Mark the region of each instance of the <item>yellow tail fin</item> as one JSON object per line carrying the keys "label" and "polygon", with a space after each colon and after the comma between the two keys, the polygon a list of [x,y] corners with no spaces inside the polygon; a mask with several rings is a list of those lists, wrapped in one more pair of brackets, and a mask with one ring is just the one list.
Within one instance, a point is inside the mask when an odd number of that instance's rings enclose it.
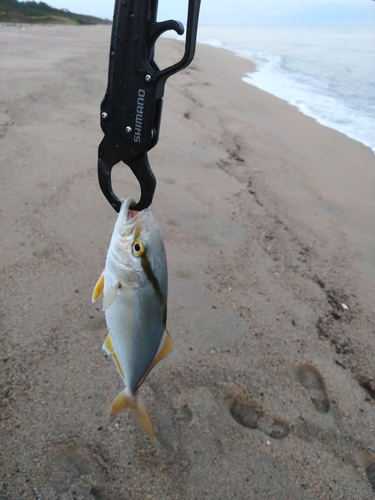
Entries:
{"label": "yellow tail fin", "polygon": [[117,413],[126,408],[131,409],[135,414],[137,418],[142,425],[146,431],[150,436],[154,436],[154,427],[151,419],[144,404],[138,397],[132,398],[128,397],[123,389],[113,401],[111,406],[110,413],[113,414]]}

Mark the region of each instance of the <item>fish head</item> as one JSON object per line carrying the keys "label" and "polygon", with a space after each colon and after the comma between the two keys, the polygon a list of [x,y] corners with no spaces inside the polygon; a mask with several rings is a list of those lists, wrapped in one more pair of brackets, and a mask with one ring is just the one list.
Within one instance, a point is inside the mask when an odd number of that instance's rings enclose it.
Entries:
{"label": "fish head", "polygon": [[130,206],[135,201],[131,199],[126,199],[122,204],[115,226],[111,243],[114,257],[124,282],[130,281],[134,281],[134,271],[137,271],[137,282],[141,285],[140,281],[149,279],[150,275],[150,269],[162,282],[167,279],[162,275],[166,273],[166,260],[164,244],[159,227],[154,218],[150,209],[148,208],[139,212],[131,210]]}

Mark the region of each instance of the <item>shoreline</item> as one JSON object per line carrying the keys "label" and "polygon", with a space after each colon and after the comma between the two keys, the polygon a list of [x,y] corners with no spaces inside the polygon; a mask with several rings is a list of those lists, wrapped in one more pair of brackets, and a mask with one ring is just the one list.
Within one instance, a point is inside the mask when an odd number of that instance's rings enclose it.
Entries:
{"label": "shoreline", "polygon": [[[97,184],[97,147],[102,138],[98,109],[106,87],[110,31],[109,27],[35,27],[31,30],[8,29],[0,33],[0,70],[0,134],[1,160],[0,207],[6,238],[1,239],[2,333],[0,337],[1,441],[1,493],[5,500],[41,498],[50,500],[141,499],[189,500],[241,498],[314,500],[373,497],[375,488],[375,400],[372,395],[373,377],[375,310],[372,298],[375,284],[375,252],[373,228],[375,172],[372,152],[357,142],[316,123],[285,102],[241,81],[251,62],[199,43],[193,64],[167,81],[159,144],[148,155],[158,182],[152,209],[164,235],[169,273],[168,327],[178,354],[156,366],[139,392],[156,426],[156,438],[150,440],[129,411],[109,417],[109,405],[123,385],[112,363],[100,350],[107,332],[101,307],[91,305],[91,293],[103,266],[116,215],[102,195]],[[138,197],[139,187],[129,168],[119,165],[112,170],[115,194]],[[164,67],[179,60],[182,46],[164,38],[157,46]]]}
{"label": "shoreline", "polygon": [[[273,66],[275,62],[273,59],[280,57],[272,53],[263,53],[263,60],[259,55],[259,62],[249,48],[241,47],[239,41],[237,48],[235,44],[223,41],[220,39],[211,41],[199,41],[203,44],[228,51],[237,56],[249,59],[255,64],[256,69],[249,72],[242,77],[245,82],[270,94],[283,100],[292,106],[296,107],[301,113],[316,120],[320,125],[325,126],[341,133],[347,137],[356,141],[369,148],[375,154],[375,144],[364,137],[358,137],[358,127],[363,125],[359,122],[355,127],[352,125],[348,126],[345,121],[329,119],[317,110],[315,104],[316,96],[309,95],[309,91],[302,88],[295,78],[290,74],[275,74],[273,80],[281,80],[286,85],[285,78],[289,79],[289,84],[293,85],[297,84],[296,90],[298,94],[298,98],[291,95],[285,95],[285,89],[273,86],[273,89],[269,89],[269,83],[261,79],[259,83],[257,77],[252,81],[253,75],[250,75],[259,68],[260,73],[267,72],[267,68]],[[355,26],[354,29],[368,29],[368,26]],[[337,106],[347,105],[344,100],[337,102]],[[354,111],[346,110],[352,115]],[[265,31],[272,29],[266,26]],[[224,31],[230,27],[222,27]],[[310,29],[319,29],[316,27],[310,27]],[[337,30],[341,27],[332,28]],[[327,30],[328,26],[322,29]],[[329,98],[323,94],[326,99]],[[217,27],[219,31],[221,27]]]}
{"label": "shoreline", "polygon": [[[339,205],[352,198],[358,196],[358,202],[355,206],[352,201],[352,211],[346,210],[347,221],[354,219],[351,229],[355,231],[361,218],[366,216],[369,237],[371,238],[371,210],[368,210],[370,204],[375,210],[375,206],[371,200],[371,192],[366,188],[366,200],[359,195],[360,185],[364,188],[362,177],[371,183],[375,177],[373,152],[369,147],[358,141],[349,137],[341,132],[320,123],[314,118],[306,115],[297,108],[286,101],[255,86],[242,81],[237,83],[236,87],[240,92],[239,96],[247,95],[251,115],[252,105],[257,113],[262,103],[267,111],[267,119],[271,110],[276,120],[273,124],[265,119],[260,125],[262,134],[270,132],[272,138],[278,140],[272,145],[280,148],[280,159],[282,164],[286,142],[289,148],[294,147],[299,160],[304,156],[310,160],[313,154],[314,144],[309,141],[303,143],[303,133],[306,139],[310,135],[312,142],[318,141],[323,155],[327,154],[333,158],[325,158],[323,167],[317,165],[313,173],[309,172],[303,164],[295,162],[294,168],[295,180],[290,179],[292,172],[283,172],[284,178],[289,178],[287,182],[300,190],[298,201],[304,202],[302,192],[309,199],[313,194],[322,206],[322,215],[329,217],[333,216],[337,222],[345,226],[343,209]],[[232,59],[232,66],[238,75],[254,70],[254,62],[248,58],[236,57],[230,50],[228,56]],[[280,193],[273,177],[278,174],[276,169],[267,169],[264,173],[267,186],[276,196]],[[292,134],[284,134],[283,122],[287,115],[287,124],[292,126]],[[250,126],[255,132],[257,124],[252,119],[242,121]],[[202,44],[204,46],[220,53],[222,49]],[[202,48],[204,58],[209,61],[209,54]],[[236,96],[230,96],[231,103],[236,101]],[[289,202],[288,198],[284,198],[285,207]],[[349,228],[345,227],[344,232],[349,234]],[[341,161],[333,161],[336,155]],[[362,203],[364,207],[363,214],[360,207]],[[360,180],[356,179],[356,174],[360,175]],[[319,155],[319,148],[315,151]],[[250,86],[249,92],[245,91]],[[368,255],[368,261],[372,260]],[[251,67],[246,69],[247,64]],[[347,150],[351,153],[342,152]],[[308,212],[306,216],[311,217]],[[236,113],[232,114],[237,118]]]}

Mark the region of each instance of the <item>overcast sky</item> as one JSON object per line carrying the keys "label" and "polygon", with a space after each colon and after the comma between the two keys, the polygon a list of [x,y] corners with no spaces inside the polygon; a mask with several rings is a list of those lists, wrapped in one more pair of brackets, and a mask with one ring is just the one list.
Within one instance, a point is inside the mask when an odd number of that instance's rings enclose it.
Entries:
{"label": "overcast sky", "polygon": [[[316,24],[358,24],[371,23],[375,25],[375,2],[371,0],[201,0],[201,11],[200,20],[201,24],[240,25],[286,25],[291,24],[295,25]],[[65,8],[73,12],[93,15],[104,18],[112,19],[113,13],[114,0],[103,0],[99,1],[85,0],[45,0],[49,5],[59,8]],[[188,0],[159,0],[159,20],[174,18],[185,22]]]}

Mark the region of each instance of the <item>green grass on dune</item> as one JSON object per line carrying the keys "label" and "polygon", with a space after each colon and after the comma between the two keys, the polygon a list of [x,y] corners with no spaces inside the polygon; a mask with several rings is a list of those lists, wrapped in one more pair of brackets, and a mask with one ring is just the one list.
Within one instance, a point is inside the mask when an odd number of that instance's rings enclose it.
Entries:
{"label": "green grass on dune", "polygon": [[110,24],[110,21],[86,15],[72,13],[64,9],[62,10],[54,8],[43,2],[28,1],[24,2],[20,2],[17,0],[0,0],[0,23],[13,23],[48,24],[83,25]]}

